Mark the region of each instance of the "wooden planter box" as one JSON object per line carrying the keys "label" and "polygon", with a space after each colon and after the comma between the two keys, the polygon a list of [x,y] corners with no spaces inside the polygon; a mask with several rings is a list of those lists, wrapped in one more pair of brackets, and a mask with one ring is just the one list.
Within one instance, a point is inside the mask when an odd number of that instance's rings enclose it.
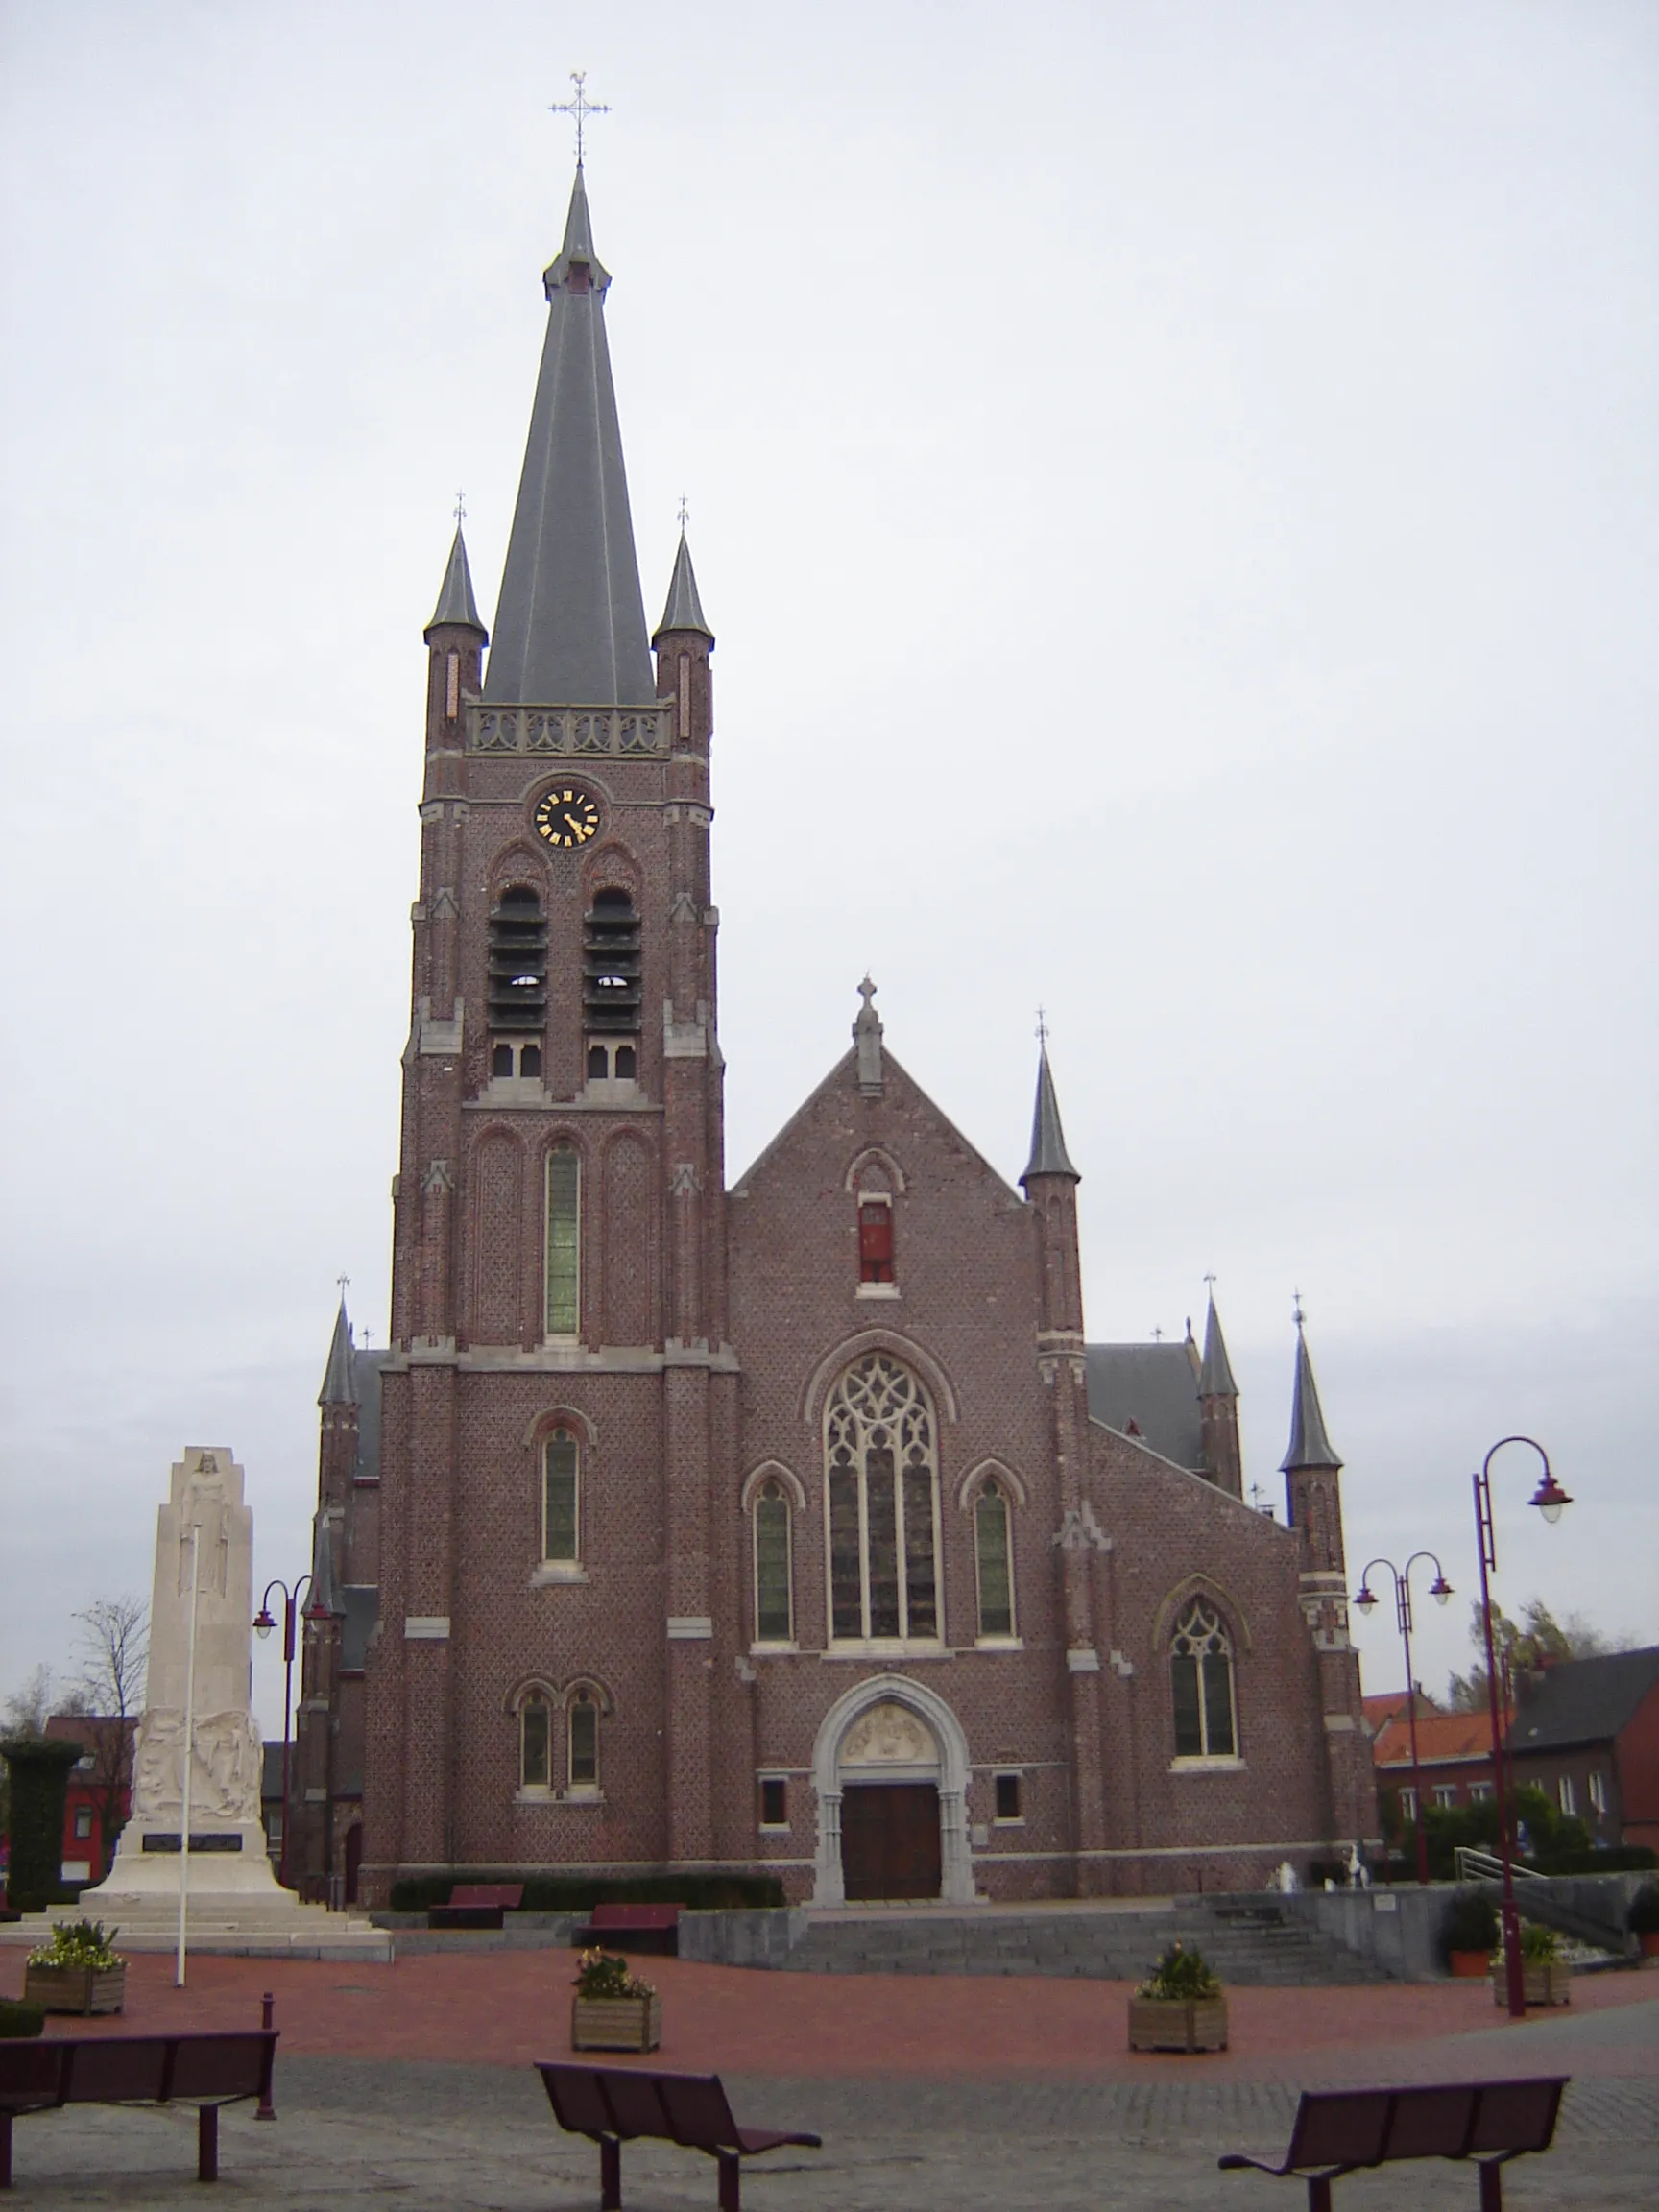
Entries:
{"label": "wooden planter box", "polygon": [[[1565,2006],[1571,2004],[1571,1968],[1564,1962],[1524,1963],[1525,2004],[1528,2007]],[[1501,2007],[1507,2004],[1507,1981],[1501,1957],[1493,1966],[1491,1976],[1495,2003]]]}
{"label": "wooden planter box", "polygon": [[572,2000],[571,2045],[573,2050],[646,2052],[660,2048],[661,2028],[661,1993],[654,1993],[648,1998],[593,1999],[577,1996]]}
{"label": "wooden planter box", "polygon": [[39,2006],[50,2013],[86,2014],[122,2011],[124,2005],[126,1964],[105,1969],[81,1966],[57,1966],[29,1963],[26,1967],[23,2002]]}
{"label": "wooden planter box", "polygon": [[1227,2007],[1225,1997],[1192,2000],[1132,1997],[1129,2002],[1128,2037],[1130,2051],[1193,2053],[1225,2050],[1228,2043]]}

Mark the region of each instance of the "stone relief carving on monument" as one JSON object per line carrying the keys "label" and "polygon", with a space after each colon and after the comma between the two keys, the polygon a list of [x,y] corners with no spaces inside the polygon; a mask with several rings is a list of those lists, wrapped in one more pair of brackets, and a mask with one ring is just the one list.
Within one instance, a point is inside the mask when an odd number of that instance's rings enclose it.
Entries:
{"label": "stone relief carving on monument", "polygon": [[857,1719],[843,1741],[840,1761],[847,1765],[925,1764],[937,1761],[937,1748],[931,1733],[920,1718],[902,1705],[890,1701],[878,1704]]}
{"label": "stone relief carving on monument", "polygon": [[[204,1717],[193,1726],[194,1761],[191,1777],[192,1828],[202,1819],[239,1821],[259,1820],[262,1743],[257,1724],[249,1711],[230,1709]],[[178,1710],[150,1709],[141,1720],[135,1749],[133,1815],[177,1821],[181,1817],[183,1719]]]}
{"label": "stone relief carving on monument", "polygon": [[134,1756],[134,1816],[178,1817],[181,1807],[181,1748],[183,1733],[182,1714],[175,1710],[152,1708],[144,1714],[137,1734]]}

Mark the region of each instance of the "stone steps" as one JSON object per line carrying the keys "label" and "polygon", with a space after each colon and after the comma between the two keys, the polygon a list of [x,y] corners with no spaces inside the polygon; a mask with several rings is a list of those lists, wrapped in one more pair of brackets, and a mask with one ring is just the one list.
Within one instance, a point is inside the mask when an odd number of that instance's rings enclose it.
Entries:
{"label": "stone steps", "polygon": [[1200,1950],[1224,1982],[1236,1985],[1318,1986],[1381,1983],[1389,1977],[1319,1932],[1292,1923],[1270,1905],[1218,1910],[1207,1900],[1146,1911],[935,1916],[923,1912],[815,1921],[782,1964],[791,1971],[845,1973],[1024,1975],[1139,1981],[1175,1939]]}

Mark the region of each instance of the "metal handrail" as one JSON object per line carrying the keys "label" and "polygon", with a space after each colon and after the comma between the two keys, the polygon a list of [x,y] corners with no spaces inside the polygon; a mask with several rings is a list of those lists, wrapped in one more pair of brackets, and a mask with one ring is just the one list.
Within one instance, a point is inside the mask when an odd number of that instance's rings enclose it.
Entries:
{"label": "metal handrail", "polygon": [[[1490,1881],[1503,1880],[1503,1863],[1496,1856],[1469,1847],[1457,1846],[1455,1851],[1455,1878],[1460,1882],[1468,1880]],[[1517,1881],[1547,1882],[1549,1878],[1532,1869],[1512,1863],[1512,1877]]]}

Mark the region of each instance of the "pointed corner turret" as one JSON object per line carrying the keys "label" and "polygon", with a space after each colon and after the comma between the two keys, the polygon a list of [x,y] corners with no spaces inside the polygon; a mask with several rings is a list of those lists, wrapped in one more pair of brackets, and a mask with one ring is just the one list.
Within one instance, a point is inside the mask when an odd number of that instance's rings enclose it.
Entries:
{"label": "pointed corner turret", "polygon": [[465,627],[476,632],[481,643],[488,643],[488,634],[478,614],[462,527],[458,521],[436,608],[423,633],[424,639],[430,641],[433,632],[441,626]]}
{"label": "pointed corner turret", "polygon": [[861,1005],[853,1026],[858,1090],[862,1095],[879,1097],[884,1094],[884,1075],[881,1046],[883,1026],[875,1011],[876,987],[868,972],[859,987]]}
{"label": "pointed corner turret", "polygon": [[1295,1312],[1297,1341],[1291,1431],[1287,1451],[1280,1469],[1287,1475],[1307,1469],[1338,1470],[1342,1465],[1328,1437],[1306,1339],[1304,1319],[1299,1301]]}
{"label": "pointed corner turret", "polygon": [[1061,1176],[1078,1184],[1082,1178],[1070,1161],[1066,1146],[1051,1069],[1045,1040],[1040,1046],[1040,1058],[1029,1160],[1020,1179],[1023,1187],[1039,1176]]}
{"label": "pointed corner turret", "polygon": [[354,1341],[343,1294],[333,1331],[324,1380],[318,1400],[319,1407],[359,1406],[360,1400],[353,1373]]}
{"label": "pointed corner turret", "polygon": [[1223,1397],[1236,1399],[1238,1394],[1230,1364],[1213,1290],[1209,1301],[1202,1361],[1199,1372],[1198,1388],[1200,1397]]}
{"label": "pointed corner turret", "polygon": [[661,639],[675,633],[701,636],[711,649],[716,642],[703,613],[685,531],[682,527],[663,615],[652,637],[651,643],[655,649]]}

